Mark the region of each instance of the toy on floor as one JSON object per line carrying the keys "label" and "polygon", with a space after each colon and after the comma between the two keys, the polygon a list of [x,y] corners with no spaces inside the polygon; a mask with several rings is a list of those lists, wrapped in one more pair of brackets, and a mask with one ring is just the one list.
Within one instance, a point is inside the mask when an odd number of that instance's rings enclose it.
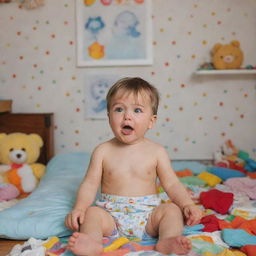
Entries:
{"label": "toy on floor", "polygon": [[6,134],[1,132],[0,137],[0,183],[6,183],[13,184],[19,191],[22,195],[26,195],[31,192],[36,188],[38,182],[45,172],[45,165],[35,162],[38,160],[40,153],[40,149],[43,145],[42,138],[36,134],[14,133]]}
{"label": "toy on floor", "polygon": [[104,252],[110,252],[115,250],[119,248],[125,244],[131,242],[125,237],[121,237],[117,239],[113,242],[113,243],[108,246],[104,248]]}

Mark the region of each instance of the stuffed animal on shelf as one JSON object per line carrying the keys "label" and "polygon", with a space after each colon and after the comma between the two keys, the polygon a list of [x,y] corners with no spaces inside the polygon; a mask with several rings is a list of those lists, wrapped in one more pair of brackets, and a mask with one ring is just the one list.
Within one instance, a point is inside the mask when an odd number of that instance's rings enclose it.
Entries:
{"label": "stuffed animal on shelf", "polygon": [[224,44],[224,45],[219,43],[215,44],[211,51],[212,57],[212,62],[215,69],[223,70],[224,69],[239,69],[241,66],[243,62],[243,52],[240,47],[240,42],[236,40],[232,40],[229,44]]}
{"label": "stuffed animal on shelf", "polygon": [[21,6],[26,8],[27,9],[34,9],[44,5],[45,0],[19,0],[18,3],[19,1]]}
{"label": "stuffed animal on shelf", "polygon": [[45,172],[45,165],[35,162],[38,160],[40,153],[40,149],[43,145],[43,141],[41,137],[36,134],[14,133],[6,134],[1,132],[0,137],[0,182],[15,185],[21,194],[22,195],[26,195],[34,190],[37,186],[38,182]]}

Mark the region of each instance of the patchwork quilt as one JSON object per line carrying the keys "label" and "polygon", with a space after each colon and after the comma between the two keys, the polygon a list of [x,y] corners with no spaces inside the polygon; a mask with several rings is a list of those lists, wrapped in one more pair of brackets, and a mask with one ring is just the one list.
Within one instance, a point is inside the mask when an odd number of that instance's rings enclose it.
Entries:
{"label": "patchwork quilt", "polygon": [[[192,251],[186,256],[256,256],[256,162],[245,155],[240,157],[246,158],[243,165],[239,162],[230,161],[230,165],[226,166],[228,159],[218,165],[212,165],[191,161],[173,161],[172,166],[180,180],[185,186],[196,204],[204,210],[204,215],[199,224],[192,227],[185,226],[183,232],[191,241],[193,246]],[[13,239],[21,239],[28,240],[22,245],[17,245],[11,250],[10,256],[47,256],[73,256],[71,252],[66,250],[66,245],[71,232],[64,227],[64,218],[73,205],[77,188],[84,174],[84,170],[89,163],[90,153],[79,152],[65,154],[54,157],[48,165],[46,174],[43,178],[37,190],[33,192],[30,196],[13,206],[0,212],[0,236]],[[107,237],[103,239],[103,244],[106,249],[101,256],[116,255],[162,255],[153,250],[157,240],[138,241],[116,240]],[[158,183],[158,191],[163,203],[172,203],[162,188]]]}
{"label": "patchwork quilt", "polygon": [[[209,171],[209,169],[196,174],[190,169],[183,170],[178,170],[177,174],[186,187],[195,202],[203,209],[205,214],[201,221],[201,223],[192,227],[185,226],[183,233],[192,240],[193,250],[186,256],[197,256],[201,255],[206,256],[256,256],[256,180],[245,175],[240,177],[230,177],[225,180]],[[107,237],[103,239],[103,245],[106,248],[112,245],[113,250],[102,253],[102,256],[135,255],[147,255],[158,256],[163,255],[153,250],[156,243],[155,239],[144,241],[127,241],[116,245],[117,241]],[[52,237],[47,240],[37,240],[35,239],[29,240],[23,246],[32,249],[31,254],[24,254],[25,250],[22,251],[22,244],[14,249],[9,255],[39,255],[41,249],[44,256],[47,250],[47,255],[52,256],[56,255],[67,256],[72,256],[73,254],[65,248],[69,237],[60,238]],[[171,203],[168,197],[162,189],[160,183],[158,189],[163,203]],[[37,254],[33,254],[36,250]]]}

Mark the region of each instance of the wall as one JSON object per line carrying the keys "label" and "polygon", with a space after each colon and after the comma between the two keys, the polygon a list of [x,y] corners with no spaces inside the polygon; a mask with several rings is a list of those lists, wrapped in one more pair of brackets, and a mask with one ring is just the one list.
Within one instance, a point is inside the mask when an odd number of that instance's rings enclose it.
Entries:
{"label": "wall", "polygon": [[239,40],[245,55],[244,66],[248,64],[256,65],[256,14],[256,0],[182,0],[154,0],[152,5],[154,62],[153,66],[135,67],[76,68],[75,2],[66,0],[61,1],[47,0],[44,6],[33,10],[20,9],[16,2],[0,5],[0,98],[13,99],[13,112],[55,112],[55,139],[56,153],[75,151],[92,150],[96,145],[112,136],[106,120],[89,120],[84,118],[86,84],[85,79],[88,72],[93,71],[101,73],[116,73],[122,76],[141,76],[157,86],[161,94],[161,102],[157,126],[147,135],[162,144],[167,148],[172,158],[211,158],[214,151],[227,139],[231,139],[241,149],[248,151],[252,157],[256,158],[256,138],[255,134],[256,120],[255,108],[256,96],[255,75],[240,75],[199,77],[192,74],[204,62],[210,61],[210,50],[216,42],[227,43],[233,40]]}

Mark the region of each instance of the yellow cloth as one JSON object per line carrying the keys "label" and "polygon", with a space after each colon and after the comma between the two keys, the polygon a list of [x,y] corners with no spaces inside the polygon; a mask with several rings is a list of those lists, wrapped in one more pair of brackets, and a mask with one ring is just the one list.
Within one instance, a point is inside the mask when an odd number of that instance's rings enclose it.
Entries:
{"label": "yellow cloth", "polygon": [[201,172],[197,177],[205,181],[210,186],[214,186],[218,184],[222,181],[222,179],[215,175],[205,171],[203,172]]}
{"label": "yellow cloth", "polygon": [[215,254],[210,252],[206,252],[202,255],[207,256],[245,256],[247,255],[242,252],[237,250],[233,251],[232,251],[228,249],[224,249],[221,253],[217,254]]}

